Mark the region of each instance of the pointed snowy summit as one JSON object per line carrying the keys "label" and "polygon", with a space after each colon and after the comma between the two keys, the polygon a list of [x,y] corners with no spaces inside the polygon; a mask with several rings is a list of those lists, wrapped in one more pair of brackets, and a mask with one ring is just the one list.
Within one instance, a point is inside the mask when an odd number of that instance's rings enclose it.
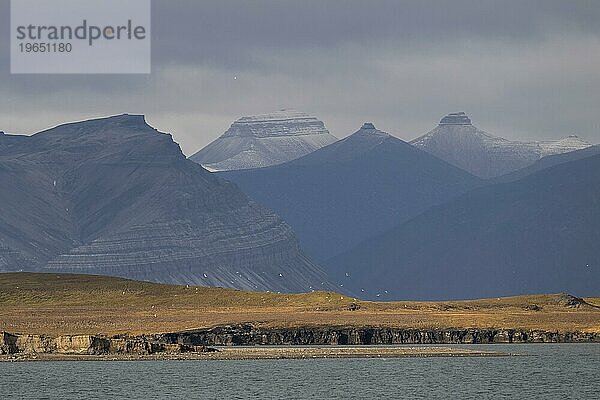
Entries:
{"label": "pointed snowy summit", "polygon": [[373,123],[367,122],[365,122],[361,128],[361,130],[374,130],[376,129]]}
{"label": "pointed snowy summit", "polygon": [[360,129],[360,130],[355,133],[355,134],[362,135],[377,136],[384,137],[388,137],[392,136],[388,133],[380,130],[376,128],[374,124],[370,122],[365,122]]}

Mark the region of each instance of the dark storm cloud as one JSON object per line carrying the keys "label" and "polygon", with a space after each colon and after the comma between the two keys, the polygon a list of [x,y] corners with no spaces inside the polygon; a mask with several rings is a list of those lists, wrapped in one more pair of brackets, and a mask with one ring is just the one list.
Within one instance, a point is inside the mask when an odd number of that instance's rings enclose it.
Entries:
{"label": "dark storm cloud", "polygon": [[[520,1],[510,0],[455,0],[451,1],[425,0],[402,1],[394,0],[303,0],[299,1],[279,0],[230,0],[208,1],[180,0],[152,0],[153,60],[155,64],[203,63],[224,66],[238,66],[240,61],[251,62],[244,67],[253,67],[252,58],[246,57],[256,49],[332,48],[352,42],[368,46],[381,41],[391,41],[407,50],[426,51],[431,43],[451,46],[454,39],[461,38],[525,41],[541,39],[549,33],[565,31],[578,31],[594,34],[599,32],[600,3],[594,0],[570,2],[562,0]],[[0,0],[0,21],[2,32],[2,50],[8,48],[8,29],[9,25],[8,0]],[[6,51],[2,51],[2,60],[7,61]]]}
{"label": "dark storm cloud", "polygon": [[438,41],[449,43],[459,35],[477,38],[500,38],[524,40],[544,36],[548,30],[569,29],[598,32],[600,28],[596,18],[600,9],[598,2],[581,2],[573,7],[573,2],[557,1],[489,1],[482,0],[428,1],[424,0],[408,1],[387,0],[379,1],[312,0],[294,1],[253,0],[221,1],[208,3],[195,1],[155,1],[153,10],[155,36],[159,44],[160,58],[204,60],[206,54],[221,53],[225,55],[231,50],[242,51],[258,47],[277,48],[316,47],[333,47],[350,42],[369,44],[382,40],[429,42]]}
{"label": "dark storm cloud", "polygon": [[600,143],[600,127],[596,116],[600,98],[600,23],[600,1],[505,1],[473,0],[437,1],[249,0],[226,1],[154,0],[152,9],[153,73],[148,76],[108,75],[38,76],[10,75],[8,52],[9,20],[7,0],[0,1],[0,129],[28,133],[65,120],[123,112],[142,112],[160,129],[172,132],[189,154],[223,132],[232,120],[244,114],[270,111],[282,107],[292,107],[318,115],[338,137],[349,134],[366,119],[406,140],[428,131],[444,113],[465,109],[482,129],[513,138],[552,138],[575,132],[592,141]]}

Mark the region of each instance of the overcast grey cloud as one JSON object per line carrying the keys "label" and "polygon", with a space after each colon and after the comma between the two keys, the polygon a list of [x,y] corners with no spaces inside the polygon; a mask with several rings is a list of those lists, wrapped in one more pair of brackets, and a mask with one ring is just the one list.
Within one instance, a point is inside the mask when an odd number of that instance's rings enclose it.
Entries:
{"label": "overcast grey cloud", "polygon": [[478,127],[509,138],[550,139],[576,133],[593,142],[600,142],[600,123],[597,115],[600,99],[600,1],[341,1],[224,0],[216,1],[153,0],[153,74],[145,76],[100,75],[35,76],[9,75],[9,1],[0,0],[0,130],[19,133],[30,133],[64,121],[125,112],[146,113],[149,122],[161,130],[171,132],[188,155],[220,135],[238,116],[292,107],[319,116],[336,136],[342,137],[356,130],[367,119],[379,127],[407,141],[430,130],[445,113],[466,110]]}

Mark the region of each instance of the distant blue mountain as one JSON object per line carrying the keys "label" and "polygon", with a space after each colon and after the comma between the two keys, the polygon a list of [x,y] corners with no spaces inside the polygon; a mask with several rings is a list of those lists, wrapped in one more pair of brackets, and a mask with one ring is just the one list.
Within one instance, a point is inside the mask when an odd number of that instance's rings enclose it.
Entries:
{"label": "distant blue mountain", "polygon": [[488,183],[505,183],[515,181],[523,178],[534,173],[553,166],[572,161],[574,161],[600,154],[600,145],[595,145],[586,148],[566,153],[551,155],[542,158],[531,165],[513,172],[489,180]]}
{"label": "distant blue mountain", "polygon": [[600,294],[600,154],[583,159],[562,163],[531,174],[520,180],[478,188],[438,207],[433,208],[413,219],[360,244],[353,249],[327,262],[332,280],[342,283],[347,290],[358,293],[367,298],[417,299],[464,299],[538,293],[568,292],[583,296]]}
{"label": "distant blue mountain", "polygon": [[480,184],[481,180],[468,173],[377,129],[367,122],[360,130],[348,137],[291,162],[266,168],[223,172],[218,175],[234,182],[248,195],[259,203],[272,209],[294,228],[304,251],[316,261],[322,261],[351,248],[367,238],[390,229],[398,224],[416,216],[433,205],[440,204]]}

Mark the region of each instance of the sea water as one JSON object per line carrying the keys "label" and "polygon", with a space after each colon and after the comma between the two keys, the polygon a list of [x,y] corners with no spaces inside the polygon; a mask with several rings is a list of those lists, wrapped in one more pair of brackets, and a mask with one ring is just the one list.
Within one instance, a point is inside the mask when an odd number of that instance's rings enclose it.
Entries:
{"label": "sea water", "polygon": [[452,346],[517,354],[506,357],[453,357],[378,359],[342,359],[211,361],[115,361],[11,362],[0,363],[0,398],[5,399],[267,399],[500,399],[600,399],[600,344],[528,344],[524,345],[484,345]]}

